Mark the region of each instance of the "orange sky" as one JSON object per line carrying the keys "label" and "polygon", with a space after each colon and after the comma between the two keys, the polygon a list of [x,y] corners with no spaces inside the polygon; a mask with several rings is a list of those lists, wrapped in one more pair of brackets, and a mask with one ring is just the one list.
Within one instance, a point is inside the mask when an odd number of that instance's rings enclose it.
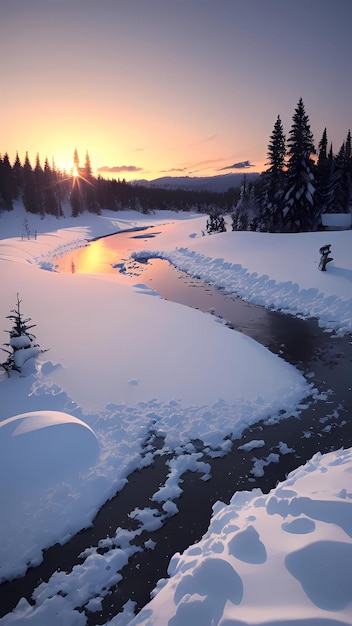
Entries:
{"label": "orange sky", "polygon": [[111,169],[103,174],[128,180],[173,175],[205,176],[243,170],[235,165],[248,161],[252,165],[247,171],[261,171],[264,166],[269,138],[279,113],[287,136],[298,99],[303,98],[317,146],[325,126],[334,149],[338,150],[352,124],[352,88],[349,79],[349,32],[352,15],[352,3],[348,0],[222,0],[210,0],[100,0],[17,0],[1,7],[0,36],[2,98],[0,104],[0,154],[8,153],[12,162],[17,150],[22,161],[27,150],[33,166],[38,152],[43,165],[46,156],[59,166],[69,168],[76,147],[82,164],[88,149],[94,171],[105,166]]}

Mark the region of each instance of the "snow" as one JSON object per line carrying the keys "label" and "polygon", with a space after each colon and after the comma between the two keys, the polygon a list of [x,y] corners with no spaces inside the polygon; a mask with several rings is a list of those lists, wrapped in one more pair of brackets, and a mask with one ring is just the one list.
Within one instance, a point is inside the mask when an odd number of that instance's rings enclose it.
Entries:
{"label": "snow", "polygon": [[[54,271],[56,257],[85,244],[91,238],[147,224],[168,224],[163,233],[139,246],[136,256],[161,256],[182,268],[248,300],[303,317],[316,316],[321,326],[341,334],[352,331],[352,231],[285,235],[238,232],[204,236],[206,216],[161,211],[147,216],[132,211],[57,220],[26,215],[31,232],[37,231],[36,239],[21,239],[24,214],[18,206],[14,212],[0,214],[0,274],[3,287],[0,310],[3,326],[19,292],[24,315],[32,317],[39,346],[51,349],[24,363],[23,375],[0,373],[0,426],[2,514],[0,518],[0,580],[24,575],[29,565],[40,563],[43,549],[57,542],[64,543],[77,531],[89,525],[102,504],[124,486],[131,471],[153,462],[152,450],[142,456],[141,448],[151,432],[164,437],[164,451],[173,451],[168,477],[153,497],[165,513],[157,516],[154,509],[135,509],[133,515],[141,529],[127,533],[120,529],[105,541],[106,552],[100,555],[99,546],[90,548],[70,573],[58,572],[35,590],[33,607],[23,598],[14,612],[0,619],[0,624],[86,625],[86,615],[77,610],[82,604],[95,611],[111,584],[118,583],[122,567],[137,549],[132,539],[145,528],[158,528],[168,516],[176,514],[184,471],[197,471],[207,481],[210,472],[191,442],[201,439],[213,455],[225,454],[246,426],[266,417],[285,419],[315,392],[299,371],[246,336],[227,328],[223,320],[162,299],[150,287],[119,269],[110,274],[62,274]],[[143,624],[270,624],[286,619],[351,624],[351,528],[351,451],[341,451],[321,457],[317,455],[269,494],[237,492],[228,506],[218,502],[207,534],[199,544],[171,558],[169,582],[161,581],[152,602],[133,620],[133,603],[127,603],[124,613],[110,620],[110,625]],[[276,451],[252,465],[253,478],[292,449],[283,441]],[[331,242],[334,259],[325,273],[318,271],[319,247]],[[309,574],[320,557],[330,566],[316,569],[316,585]],[[252,440],[246,451],[262,447],[261,440]],[[153,549],[153,542],[145,542],[145,549]],[[7,342],[5,330],[0,343]]]}
{"label": "snow", "polygon": [[247,624],[258,626],[322,624],[332,626],[352,623],[352,564],[352,494],[351,489],[352,451],[347,450],[323,455],[318,453],[304,466],[296,470],[266,496],[258,488],[250,492],[236,492],[228,506],[219,502],[215,505],[212,519],[208,530],[199,543],[189,547],[182,555],[175,553],[169,565],[170,578],[159,582],[157,592],[151,601],[130,624],[134,626],[163,626],[167,624],[174,626],[235,625],[241,626]]}

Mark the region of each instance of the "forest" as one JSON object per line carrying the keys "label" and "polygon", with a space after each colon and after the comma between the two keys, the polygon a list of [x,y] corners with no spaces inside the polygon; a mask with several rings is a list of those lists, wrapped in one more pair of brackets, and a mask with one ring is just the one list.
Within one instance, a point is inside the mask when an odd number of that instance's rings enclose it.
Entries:
{"label": "forest", "polygon": [[210,215],[207,227],[208,233],[226,231],[224,215],[232,215],[232,230],[253,230],[263,232],[301,232],[321,229],[321,214],[326,213],[347,213],[351,211],[352,201],[352,162],[350,129],[338,152],[334,154],[325,128],[316,150],[304,101],[300,98],[292,118],[292,125],[287,139],[278,114],[267,148],[267,169],[248,184],[245,173],[240,188],[229,188],[225,193],[218,192],[163,188],[157,186],[128,183],[124,180],[108,179],[93,175],[88,151],[82,167],[76,150],[74,151],[72,171],[68,172],[60,170],[46,158],[43,167],[38,154],[33,168],[27,152],[22,165],[17,152],[15,162],[11,164],[7,153],[0,157],[0,210],[12,211],[15,200],[22,199],[26,212],[44,215],[53,215],[59,218],[64,216],[63,205],[70,205],[73,218],[86,211],[99,214],[105,209],[116,211],[133,209],[145,213],[158,209],[196,211]]}
{"label": "forest", "polygon": [[154,209],[164,209],[188,211],[193,210],[207,214],[215,207],[225,213],[230,212],[232,207],[238,203],[241,190],[232,188],[223,193],[181,189],[166,189],[129,183],[124,180],[108,179],[93,176],[89,154],[86,154],[84,165],[81,167],[76,149],[73,156],[73,166],[70,172],[62,171],[46,159],[43,168],[38,154],[34,168],[31,164],[27,152],[22,165],[18,153],[12,166],[7,153],[0,157],[0,210],[12,211],[15,200],[22,200],[26,211],[30,213],[63,217],[63,204],[69,204],[73,218],[86,211],[98,214],[105,209],[116,211],[133,209],[147,214]]}

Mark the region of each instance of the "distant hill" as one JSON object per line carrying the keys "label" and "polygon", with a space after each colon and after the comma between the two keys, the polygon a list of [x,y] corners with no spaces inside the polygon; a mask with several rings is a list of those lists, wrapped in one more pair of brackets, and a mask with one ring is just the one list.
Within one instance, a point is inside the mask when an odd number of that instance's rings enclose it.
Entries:
{"label": "distant hill", "polygon": [[[243,180],[244,173],[231,173],[227,174],[208,177],[188,177],[190,176],[177,177],[167,176],[158,178],[150,181],[144,180],[136,180],[131,183],[134,185],[140,185],[148,187],[155,187],[167,189],[180,189],[200,191],[224,192],[231,188],[239,188]],[[245,172],[247,182],[253,182],[259,177],[260,173],[249,173]]]}

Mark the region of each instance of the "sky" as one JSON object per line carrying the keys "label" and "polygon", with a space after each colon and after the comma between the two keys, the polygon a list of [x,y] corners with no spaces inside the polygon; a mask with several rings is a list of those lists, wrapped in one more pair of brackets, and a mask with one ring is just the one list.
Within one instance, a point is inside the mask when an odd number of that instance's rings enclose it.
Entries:
{"label": "sky", "polygon": [[[163,437],[163,453],[170,453],[170,463],[147,504],[141,502],[139,489],[122,528],[112,523],[106,534],[84,550],[72,570],[59,569],[35,588],[31,603],[22,598],[15,611],[0,619],[1,626],[87,626],[86,614],[99,612],[110,587],[119,583],[121,570],[135,552],[156,549],[161,536],[154,532],[176,514],[183,487],[182,475],[190,469],[201,480],[211,480],[211,460],[233,449],[248,458],[248,491],[235,491],[230,503],[216,502],[208,531],[199,543],[169,557],[169,581],[159,580],[155,599],[133,620],[132,596],[121,614],[106,622],[106,626],[144,625],[227,624],[273,626],[287,622],[352,625],[351,552],[351,487],[352,449],[341,450],[322,456],[318,453],[304,467],[300,445],[311,434],[302,411],[313,402],[312,409],[323,406],[323,417],[316,418],[318,435],[335,430],[335,441],[346,418],[346,408],[335,402],[326,377],[317,390],[313,372],[306,374],[249,337],[227,327],[225,320],[159,297],[140,273],[137,277],[125,262],[126,272],[86,274],[54,271],[57,255],[70,254],[89,239],[140,225],[155,225],[159,233],[154,238],[130,239],[127,247],[172,259],[173,263],[251,301],[303,317],[315,316],[324,329],[351,333],[352,280],[351,230],[329,232],[334,258],[326,273],[317,271],[319,246],[326,242],[326,232],[277,234],[241,231],[202,236],[207,215],[162,211],[146,216],[134,211],[83,215],[61,219],[26,214],[18,202],[13,211],[1,215],[0,280],[3,286],[0,306],[1,328],[10,328],[9,311],[15,307],[16,290],[20,292],[22,314],[36,325],[33,331],[40,346],[49,350],[26,362],[21,375],[0,373],[0,538],[0,580],[23,575],[29,566],[41,563],[44,548],[56,542],[64,543],[78,530],[89,525],[102,504],[123,488],[132,471],[152,465],[161,451],[155,449],[150,430]],[[282,462],[283,455],[294,455],[296,470],[266,496],[260,491],[260,478]],[[288,427],[283,442],[265,427],[290,416],[302,425],[293,442]],[[259,439],[240,438],[245,428],[263,419]],[[23,239],[18,231],[26,215],[31,236]],[[197,443],[200,438],[205,443],[207,456],[202,458]],[[0,331],[0,345],[9,335]]]}
{"label": "sky", "polygon": [[208,176],[237,171],[262,171],[265,167],[268,141],[278,114],[287,135],[299,97],[303,99],[317,146],[325,126],[336,153],[352,127],[349,41],[352,7],[350,0],[158,0],[19,0],[2,4],[0,27],[0,82],[4,96],[0,104],[1,133],[0,154],[8,153],[12,163],[17,151],[22,162],[27,150],[33,166],[38,152],[43,165],[46,157],[60,168],[72,166],[73,152],[77,148],[82,166],[88,149],[94,171],[108,177],[149,180],[166,175]]}

